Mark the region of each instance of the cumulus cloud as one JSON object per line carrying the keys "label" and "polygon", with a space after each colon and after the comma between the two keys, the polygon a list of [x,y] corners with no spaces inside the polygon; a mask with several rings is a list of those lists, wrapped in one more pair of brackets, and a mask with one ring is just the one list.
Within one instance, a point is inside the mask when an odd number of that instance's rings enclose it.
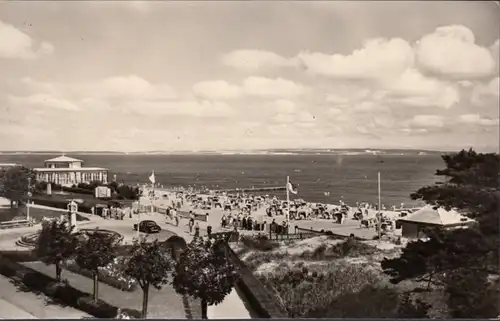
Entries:
{"label": "cumulus cloud", "polygon": [[50,54],[54,52],[54,46],[50,43],[46,41],[35,42],[30,36],[12,25],[0,21],[0,58],[11,59],[35,59],[41,56]]}
{"label": "cumulus cloud", "polygon": [[157,100],[166,99],[171,99],[176,98],[176,92],[167,84],[152,84],[143,78],[133,75],[128,76],[120,76],[107,78],[94,84],[85,84],[82,86],[76,86],[72,89],[79,91],[83,90],[87,94],[91,96],[94,95],[106,98],[139,99]]}
{"label": "cumulus cloud", "polygon": [[424,36],[417,42],[416,51],[416,61],[419,68],[436,75],[453,79],[469,79],[486,77],[494,73],[495,69],[495,61],[489,49],[475,44],[475,37],[472,31],[467,27],[460,25],[451,25],[437,28],[433,33]]}
{"label": "cumulus cloud", "polygon": [[459,122],[465,124],[471,125],[492,126],[498,126],[499,124],[499,120],[497,119],[484,118],[480,116],[482,115],[477,114],[464,114],[459,116]]}
{"label": "cumulus cloud", "polygon": [[24,97],[12,96],[8,96],[8,101],[16,105],[25,105],[37,107],[42,108],[53,108],[62,110],[73,111],[77,111],[81,109],[78,106],[72,102],[54,97],[50,95],[46,94],[36,94]]}
{"label": "cumulus cloud", "polygon": [[422,74],[415,69],[407,69],[400,77],[397,81],[389,83],[385,87],[389,96],[398,102],[404,104],[417,107],[423,107],[430,106],[435,107],[450,108],[460,100],[459,92],[456,85],[436,79],[423,76]]}
{"label": "cumulus cloud", "polygon": [[148,101],[133,101],[119,106],[120,107],[138,114],[149,116],[162,116],[175,115],[182,116],[205,117],[214,117],[218,118],[231,116],[234,111],[229,104],[222,102],[203,100],[199,101],[193,100],[178,100],[174,101],[166,101],[162,102]]}
{"label": "cumulus cloud", "polygon": [[238,86],[229,84],[228,82],[220,80],[214,81],[207,81],[198,83],[193,86],[193,91],[196,96],[198,96],[209,99],[229,99],[238,98],[242,94],[242,90]]}
{"label": "cumulus cloud", "polygon": [[330,55],[322,53],[310,53],[304,52],[299,54],[297,58],[300,62],[301,66],[311,73],[338,78],[357,79],[376,79],[376,80],[399,75],[405,70],[413,64],[413,53],[411,45],[405,40],[398,38],[388,40],[380,38],[366,41],[363,48],[354,51],[349,55],[334,54]]}
{"label": "cumulus cloud", "polygon": [[177,94],[173,88],[167,84],[162,83],[154,84],[136,75],[131,75],[127,76],[116,76],[90,82],[80,83],[52,83],[40,82],[28,77],[23,78],[21,82],[32,91],[36,92],[49,93],[56,96],[67,96],[76,99],[89,98],[89,97],[101,99],[118,99],[122,100],[133,99],[156,100],[172,99],[177,98]]}
{"label": "cumulus cloud", "polygon": [[333,118],[334,118],[342,114],[344,112],[341,109],[333,107],[332,107],[327,110],[327,115]]}
{"label": "cumulus cloud", "polygon": [[284,98],[300,96],[308,92],[308,88],[302,85],[286,79],[280,78],[273,79],[271,78],[251,76],[244,79],[241,85],[228,84],[228,82],[219,80],[213,81],[206,81],[195,84],[192,89],[194,94],[197,96],[208,99],[218,99],[223,100],[239,98],[250,96],[269,98]]}
{"label": "cumulus cloud", "polygon": [[21,82],[33,93],[25,97],[10,97],[10,102],[44,108],[54,108],[70,110],[89,110],[93,112],[108,111],[150,116],[172,115],[202,117],[224,117],[232,115],[234,109],[226,103],[215,100],[195,99],[180,96],[167,84],[153,84],[139,76],[116,76],[92,82],[67,84],[57,83],[44,83],[28,78],[23,78]]}
{"label": "cumulus cloud", "polygon": [[286,79],[281,78],[271,79],[269,78],[252,76],[247,78],[243,81],[243,88],[245,93],[249,95],[265,97],[292,97],[299,96],[304,94],[308,91],[306,87],[302,85]]}
{"label": "cumulus cloud", "polygon": [[281,56],[275,53],[267,51],[259,50],[236,50],[226,54],[222,58],[222,63],[228,66],[247,72],[251,72],[256,71],[260,69],[266,68],[292,66],[294,65],[294,61]]}
{"label": "cumulus cloud", "polygon": [[283,99],[279,99],[274,101],[271,103],[271,106],[276,112],[286,114],[294,113],[296,110],[296,104],[293,102],[289,100]]}
{"label": "cumulus cloud", "polygon": [[442,116],[434,115],[415,115],[411,121],[410,124],[411,126],[419,128],[439,128],[444,127],[444,121]]}
{"label": "cumulus cloud", "polygon": [[473,105],[478,106],[490,105],[491,104],[498,106],[498,101],[500,94],[500,80],[498,76],[487,83],[478,83],[473,89],[471,95],[471,101]]}

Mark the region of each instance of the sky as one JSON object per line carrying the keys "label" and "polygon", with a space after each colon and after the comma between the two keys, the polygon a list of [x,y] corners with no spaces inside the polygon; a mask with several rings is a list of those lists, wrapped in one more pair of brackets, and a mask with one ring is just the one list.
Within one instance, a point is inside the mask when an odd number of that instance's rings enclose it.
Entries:
{"label": "sky", "polygon": [[0,150],[176,151],[183,150],[239,150],[281,148],[397,148],[452,150],[472,147],[481,151],[499,151],[499,57],[500,9],[494,2],[438,1],[407,2],[401,1],[297,1],[199,1],[146,2],[132,1],[0,1]]}

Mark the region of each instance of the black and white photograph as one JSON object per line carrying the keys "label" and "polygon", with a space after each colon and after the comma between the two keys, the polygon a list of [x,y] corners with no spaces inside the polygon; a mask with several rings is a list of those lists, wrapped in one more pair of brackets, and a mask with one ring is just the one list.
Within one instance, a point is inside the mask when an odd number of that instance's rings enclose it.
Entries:
{"label": "black and white photograph", "polygon": [[500,319],[499,237],[500,183],[499,69],[500,1],[400,1],[230,0],[222,1],[158,0],[142,1],[120,0],[0,0],[0,319],[285,319],[289,318]]}

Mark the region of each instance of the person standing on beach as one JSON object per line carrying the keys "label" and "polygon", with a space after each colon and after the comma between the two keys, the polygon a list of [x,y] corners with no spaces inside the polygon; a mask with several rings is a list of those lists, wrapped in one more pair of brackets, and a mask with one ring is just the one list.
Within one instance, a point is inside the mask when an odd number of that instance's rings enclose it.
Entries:
{"label": "person standing on beach", "polygon": [[194,215],[191,210],[190,212],[189,227],[189,233],[192,233],[193,227],[195,222]]}
{"label": "person standing on beach", "polygon": [[195,232],[194,237],[199,237],[200,233],[200,228],[198,222],[196,222],[195,227]]}
{"label": "person standing on beach", "polygon": [[179,218],[177,214],[177,212],[175,208],[172,208],[171,211],[171,215],[173,219],[175,222],[176,226],[180,225],[179,224]]}

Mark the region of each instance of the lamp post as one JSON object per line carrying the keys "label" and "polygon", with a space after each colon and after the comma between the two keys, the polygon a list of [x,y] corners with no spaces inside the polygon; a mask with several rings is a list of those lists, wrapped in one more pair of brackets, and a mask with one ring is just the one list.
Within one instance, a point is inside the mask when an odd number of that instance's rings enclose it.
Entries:
{"label": "lamp post", "polygon": [[26,220],[29,221],[30,219],[30,203],[32,194],[31,189],[31,177],[28,177],[28,191],[27,195],[28,197],[26,209]]}

